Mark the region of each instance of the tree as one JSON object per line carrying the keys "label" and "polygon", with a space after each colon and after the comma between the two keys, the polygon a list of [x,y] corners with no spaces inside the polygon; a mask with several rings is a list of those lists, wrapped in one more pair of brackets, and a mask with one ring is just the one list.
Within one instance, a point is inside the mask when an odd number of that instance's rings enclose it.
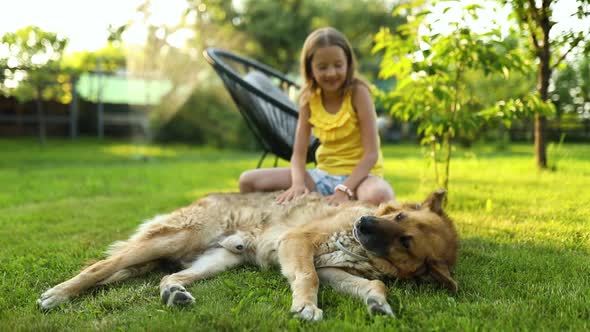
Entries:
{"label": "tree", "polygon": [[326,25],[332,26],[343,32],[343,33],[349,40],[355,52],[359,65],[359,71],[366,75],[372,80],[378,76],[379,69],[380,57],[371,52],[374,45],[373,36],[378,32],[381,27],[386,26],[393,29],[406,22],[404,15],[391,15],[395,6],[394,2],[381,0],[347,1],[340,1],[324,0],[319,2],[323,6],[317,10],[325,14],[320,18],[316,18],[314,28]]}
{"label": "tree", "polygon": [[[418,131],[422,138],[421,143],[431,147],[431,158],[433,162],[436,183],[444,188],[448,188],[453,138],[459,134],[468,135],[477,132],[490,117],[501,116],[507,123],[514,117],[536,107],[522,107],[526,104],[536,104],[539,100],[531,99],[525,101],[501,102],[487,110],[483,110],[482,101],[468,91],[469,76],[476,71],[488,75],[499,72],[508,77],[511,71],[526,70],[527,65],[519,49],[513,44],[500,39],[500,32],[496,29],[481,35],[474,32],[463,24],[468,16],[476,20],[480,6],[475,5],[465,6],[464,14],[459,21],[451,23],[453,29],[449,35],[439,34],[430,23],[425,23],[424,18],[430,13],[425,10],[414,16],[408,16],[408,23],[399,27],[394,31],[384,27],[375,37],[376,43],[374,51],[383,53],[380,76],[384,78],[396,77],[398,83],[393,90],[381,93],[380,97],[393,115],[405,121],[412,121],[418,124]],[[414,9],[409,6],[400,6],[399,10]]]}
{"label": "tree", "polygon": [[299,53],[308,34],[314,29],[325,26],[332,26],[343,32],[350,40],[360,61],[362,69],[377,72],[378,64],[374,63],[370,57],[373,42],[371,36],[378,31],[382,25],[395,26],[400,25],[402,18],[391,15],[391,6],[387,0],[344,0],[336,2],[327,0],[287,0],[283,1],[269,0],[244,0],[238,8],[234,7],[228,8],[227,2],[222,2],[226,7],[220,8],[221,4],[216,1],[194,0],[202,4],[206,4],[207,11],[225,12],[225,15],[216,15],[238,32],[242,33],[248,38],[248,42],[244,43],[240,51],[283,72],[298,73]]}
{"label": "tree", "polygon": [[[550,97],[557,109],[557,117],[556,122],[559,129],[559,136],[561,140],[567,138],[569,142],[587,137],[590,132],[590,54],[562,63],[554,75],[553,81],[550,87]],[[555,169],[558,162],[551,160],[548,163],[550,168]],[[551,144],[547,149],[551,152]]]}
{"label": "tree", "polygon": [[[129,50],[127,67],[130,72],[142,73],[149,72],[173,81],[173,88],[163,103],[154,108],[152,113],[163,128],[172,128],[164,124],[189,104],[182,105],[187,99],[179,95],[188,91],[200,96],[206,93],[214,93],[214,89],[222,89],[221,82],[216,78],[213,69],[203,60],[202,51],[208,47],[224,48],[250,57],[284,72],[298,73],[299,52],[306,37],[312,30],[320,26],[331,25],[340,29],[349,37],[361,60],[361,69],[377,72],[373,59],[369,59],[372,42],[371,37],[382,24],[396,25],[401,19],[392,16],[388,0],[346,0],[336,3],[326,0],[291,0],[281,1],[259,0],[230,1],[224,0],[187,0],[187,9],[179,13],[182,18],[177,26],[159,26],[149,19],[154,9],[150,1],[146,0],[138,9],[139,17],[120,27],[111,27],[111,40],[115,41],[125,37],[126,30],[140,27],[148,31],[147,46]],[[186,45],[180,46],[169,42],[176,32],[185,32],[190,30]],[[207,110],[207,104],[196,104],[193,98],[187,102]],[[216,97],[224,96],[228,98],[227,94],[215,94]],[[363,59],[367,60],[368,66],[363,66]],[[208,128],[197,128],[205,133]]]}
{"label": "tree", "polygon": [[571,62],[563,63],[560,69],[555,76],[553,91],[551,93],[551,98],[556,105],[558,111],[557,115],[560,117],[569,113],[579,118],[587,119],[590,118],[590,54]]}
{"label": "tree", "polygon": [[110,41],[108,41],[105,47],[95,51],[84,51],[68,54],[63,57],[62,68],[71,71],[78,73],[87,72],[99,71],[98,65],[100,61],[101,65],[101,71],[112,72],[126,68],[127,64],[126,52],[120,44]]}
{"label": "tree", "polygon": [[1,44],[8,51],[6,56],[0,59],[0,67],[4,73],[0,83],[0,89],[6,94],[14,95],[21,102],[35,99],[37,104],[37,113],[39,124],[39,136],[41,144],[45,144],[45,119],[42,107],[42,100],[60,100],[66,103],[71,95],[66,86],[69,82],[68,78],[60,70],[60,64],[68,40],[55,33],[47,32],[35,26],[29,26],[12,33],[7,33],[2,36]]}
{"label": "tree", "polygon": [[283,72],[291,71],[298,64],[298,52],[305,38],[310,31],[315,14],[314,3],[306,0],[289,0],[285,1],[265,0],[256,0],[254,1],[245,1],[244,6],[234,21],[236,29],[245,33],[256,42],[250,51],[252,56]]}
{"label": "tree", "polygon": [[[226,121],[240,115],[228,103],[230,97],[222,87],[220,81],[215,79],[214,72],[203,56],[203,50],[212,46],[230,49],[238,49],[248,43],[244,34],[236,31],[232,19],[235,15],[232,1],[222,0],[187,0],[186,7],[178,9],[179,21],[171,24],[159,22],[152,15],[157,9],[152,1],[145,0],[137,8],[137,14],[134,19],[119,27],[110,27],[109,45],[115,46],[125,39],[127,32],[131,30],[145,32],[146,42],[140,45],[130,44],[125,45],[125,66],[128,77],[140,78],[146,80],[164,80],[171,83],[171,88],[162,98],[158,105],[150,106],[150,132],[154,134],[154,138],[165,141],[177,139],[198,143],[213,142],[218,146],[226,144],[234,144],[233,138],[240,128],[236,129],[235,123],[243,124],[239,121]],[[104,71],[106,59],[102,60]]]}
{"label": "tree", "polygon": [[[553,27],[558,23],[554,21],[553,8],[560,0],[544,0],[540,1],[530,0],[500,0],[504,4],[510,3],[521,30],[527,34],[530,40],[530,46],[538,62],[537,71],[537,91],[542,101],[549,101],[549,84],[553,70],[565,59],[568,54],[578,47],[582,48],[587,55],[590,51],[590,35],[587,30],[578,32],[571,30],[555,35],[551,34]],[[535,114],[534,119],[535,128],[534,130],[536,163],[539,168],[547,168],[547,161],[545,131],[547,119],[544,114]],[[577,11],[570,16],[581,19],[590,17],[590,0],[577,0]],[[574,0],[561,0],[565,2]]]}
{"label": "tree", "polygon": [[0,59],[0,68],[4,68],[4,76],[0,84],[0,88],[7,94],[16,96],[19,101],[24,102],[34,99],[60,99],[63,95],[63,91],[51,83],[58,81],[60,65],[68,40],[55,33],[44,31],[36,26],[30,26],[4,34],[0,42],[8,51],[6,55]]}

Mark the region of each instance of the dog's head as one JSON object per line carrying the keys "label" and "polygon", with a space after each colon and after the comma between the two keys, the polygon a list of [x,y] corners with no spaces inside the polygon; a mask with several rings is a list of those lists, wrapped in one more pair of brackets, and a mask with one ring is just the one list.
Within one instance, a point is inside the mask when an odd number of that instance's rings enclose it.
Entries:
{"label": "dog's head", "polygon": [[443,203],[447,191],[439,190],[430,195],[423,203],[414,204],[393,202],[380,206],[374,215],[362,217],[356,221],[353,232],[356,238],[366,250],[372,253],[374,263],[378,269],[386,274],[400,278],[419,277],[429,276],[453,292],[457,292],[457,284],[450,275],[456,261],[459,243],[457,234],[452,222],[443,211]]}

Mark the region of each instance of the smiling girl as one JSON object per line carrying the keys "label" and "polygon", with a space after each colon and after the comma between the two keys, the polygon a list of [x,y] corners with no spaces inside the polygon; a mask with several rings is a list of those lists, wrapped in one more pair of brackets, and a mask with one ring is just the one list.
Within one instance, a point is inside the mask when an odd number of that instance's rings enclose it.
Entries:
{"label": "smiling girl", "polygon": [[[327,197],[328,203],[337,205],[348,200],[355,199],[375,204],[386,202],[394,199],[393,189],[383,178],[383,160],[376,124],[376,113],[370,91],[366,83],[355,76],[356,60],[349,42],[344,35],[334,28],[326,27],[314,31],[306,38],[301,55],[300,68],[305,84],[300,99],[300,109],[293,153],[290,168],[257,169],[244,172],[240,177],[239,184],[241,192],[287,190],[277,197],[277,203],[285,202],[312,191],[317,191]],[[316,152],[317,167],[309,170],[304,169],[311,131],[322,142]]]}

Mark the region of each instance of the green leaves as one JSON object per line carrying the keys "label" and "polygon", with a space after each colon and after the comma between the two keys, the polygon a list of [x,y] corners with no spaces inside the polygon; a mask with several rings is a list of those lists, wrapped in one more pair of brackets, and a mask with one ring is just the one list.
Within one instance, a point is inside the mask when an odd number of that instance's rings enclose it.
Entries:
{"label": "green leaves", "polygon": [[12,68],[17,67],[40,67],[52,64],[59,60],[67,44],[68,40],[54,33],[44,31],[36,26],[28,26],[11,33],[7,33],[2,36],[1,43],[5,45],[9,51],[6,57],[8,66]]}
{"label": "green leaves", "polygon": [[58,73],[60,62],[68,40],[55,33],[47,32],[35,26],[30,26],[4,34],[1,39],[0,44],[9,51],[0,60],[0,65],[7,67],[0,79],[0,92],[14,95],[22,102],[38,98],[51,98],[58,99],[67,94],[62,88],[50,82],[58,82],[63,79]]}
{"label": "green leaves", "polygon": [[[488,109],[484,110],[484,103],[475,94],[470,93],[471,83],[468,79],[475,73],[483,73],[484,77],[494,75],[508,77],[512,71],[524,72],[529,68],[523,52],[517,49],[518,44],[511,39],[502,40],[499,27],[482,34],[475,33],[466,24],[467,19],[477,19],[479,11],[483,9],[480,5],[470,5],[465,8],[460,19],[451,23],[452,31],[446,35],[434,30],[432,25],[424,23],[429,13],[425,11],[408,18],[408,23],[400,26],[393,32],[385,27],[375,36],[375,46],[372,51],[382,53],[380,77],[385,79],[395,77],[398,83],[393,90],[378,95],[385,106],[387,104],[392,115],[404,121],[411,121],[418,124],[418,133],[424,138],[422,143],[433,146],[433,156],[446,148],[446,157],[442,159],[446,171],[441,182],[446,186],[448,182],[448,172],[452,139],[458,135],[465,137],[474,137],[486,121],[501,114],[503,122],[509,122],[518,117],[527,115],[531,112],[550,112],[550,107],[534,98],[526,99],[521,108],[517,102],[510,103],[510,107]],[[405,9],[411,10],[417,8],[406,5]]]}
{"label": "green leaves", "polygon": [[477,113],[486,120],[498,120],[508,127],[510,127],[513,120],[520,118],[531,117],[535,114],[539,114],[547,116],[555,114],[556,110],[554,104],[550,101],[543,101],[538,94],[530,94],[522,98],[511,99],[504,101],[499,101],[493,106]]}

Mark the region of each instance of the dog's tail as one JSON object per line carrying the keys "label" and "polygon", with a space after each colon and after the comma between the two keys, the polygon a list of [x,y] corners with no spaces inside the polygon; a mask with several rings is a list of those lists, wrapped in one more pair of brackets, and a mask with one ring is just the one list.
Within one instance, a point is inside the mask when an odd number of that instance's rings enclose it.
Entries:
{"label": "dog's tail", "polygon": [[128,241],[117,241],[113,243],[112,243],[106,251],[106,253],[109,257],[110,256],[119,251],[127,245]]}
{"label": "dog's tail", "polygon": [[161,215],[157,215],[150,219],[145,220],[138,228],[134,235],[130,239],[126,241],[117,241],[111,244],[107,250],[106,249],[106,254],[109,256],[114,254],[118,252],[127,246],[131,242],[141,237],[150,232],[151,226],[155,224],[160,223],[166,219],[171,215],[169,214],[165,214]]}

